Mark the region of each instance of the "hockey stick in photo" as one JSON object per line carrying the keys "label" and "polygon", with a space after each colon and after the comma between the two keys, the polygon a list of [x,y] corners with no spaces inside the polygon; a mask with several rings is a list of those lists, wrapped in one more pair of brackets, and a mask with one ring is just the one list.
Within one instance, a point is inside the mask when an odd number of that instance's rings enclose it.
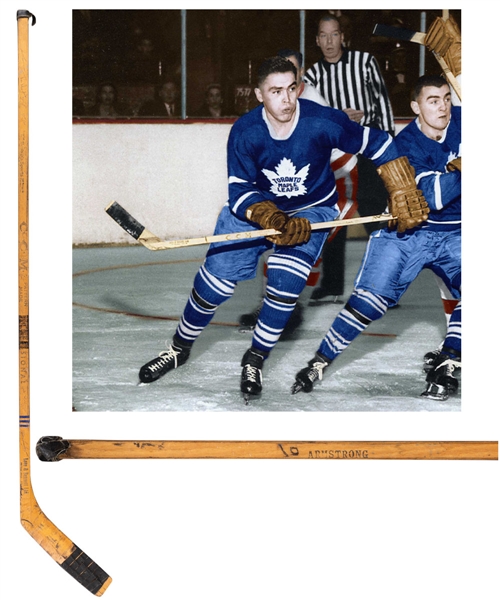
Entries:
{"label": "hockey stick in photo", "polygon": [[55,436],[44,436],[37,442],[36,451],[39,460],[46,462],[57,462],[63,459],[255,459],[313,459],[388,460],[394,459],[409,460],[498,460],[498,442],[480,441],[280,441],[204,441],[104,440],[68,440]]}
{"label": "hockey stick in photo", "polygon": [[[233,241],[265,237],[281,233],[274,229],[261,230],[215,235],[177,240],[163,240],[148,230],[117,202],[112,202],[105,209],[108,215],[130,235],[151,251],[164,250],[196,245],[209,244],[215,242]],[[312,230],[327,229],[334,227],[395,220],[390,213],[370,216],[316,223],[311,224]]]}
{"label": "hockey stick in photo", "polygon": [[31,482],[30,453],[30,411],[29,328],[29,250],[28,183],[29,124],[28,61],[29,50],[28,31],[29,20],[32,16],[32,26],[36,21],[35,16],[27,10],[17,11],[18,32],[18,272],[19,294],[19,414],[20,468],[20,519],[22,525],[36,542],[68,573],[88,590],[98,596],[102,595],[111,581],[110,577],[47,518],[40,508],[34,495]]}
{"label": "hockey stick in photo", "polygon": [[[406,41],[417,43],[421,45],[425,45],[425,40],[426,34],[421,32],[414,31],[402,28],[380,24],[376,24],[372,33],[375,35]],[[459,99],[461,100],[461,87],[458,81],[449,68],[443,58],[437,52],[432,52],[442,69],[445,76],[449,83],[453,88]]]}

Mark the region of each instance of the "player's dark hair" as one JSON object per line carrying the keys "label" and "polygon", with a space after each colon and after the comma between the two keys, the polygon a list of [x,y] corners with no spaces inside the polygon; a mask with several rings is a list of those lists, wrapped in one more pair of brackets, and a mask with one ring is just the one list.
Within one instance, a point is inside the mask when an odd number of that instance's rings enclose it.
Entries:
{"label": "player's dark hair", "polygon": [[277,52],[277,56],[280,56],[287,59],[292,56],[294,56],[295,57],[300,68],[302,67],[303,63],[303,56],[301,52],[295,50],[284,48],[282,49],[281,49]]}
{"label": "player's dark hair", "polygon": [[260,66],[257,72],[257,84],[260,86],[270,74],[277,73],[283,73],[292,72],[296,78],[297,76],[297,70],[291,61],[281,56],[275,56],[265,60]]}
{"label": "player's dark hair", "polygon": [[424,87],[435,87],[440,88],[444,85],[449,85],[446,79],[439,75],[422,75],[417,81],[413,89],[412,95],[411,97],[412,101],[416,101],[420,95],[421,92]]}

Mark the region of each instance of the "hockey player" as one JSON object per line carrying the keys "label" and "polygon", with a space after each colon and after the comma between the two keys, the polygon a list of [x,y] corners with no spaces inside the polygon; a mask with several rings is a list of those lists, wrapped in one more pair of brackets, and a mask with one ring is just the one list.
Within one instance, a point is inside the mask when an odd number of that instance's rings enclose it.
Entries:
{"label": "hockey player", "polygon": [[[461,107],[452,107],[450,87],[441,76],[422,76],[416,83],[411,106],[417,117],[395,137],[395,141],[400,153],[407,156],[415,170],[418,187],[422,190],[431,209],[427,220],[416,228],[403,234],[389,227],[371,234],[351,297],[337,316],[308,366],[297,373],[292,393],[300,391],[310,392],[317,381],[322,379],[324,371],[371,322],[382,317],[390,306],[395,305],[424,267],[430,269],[442,279],[455,298],[460,299],[461,281]],[[458,303],[451,316],[445,340],[438,357],[427,375],[427,386],[422,395],[437,400],[445,400],[458,390],[458,382],[453,371],[458,367],[461,353],[461,304]],[[386,165],[379,168],[383,174]]]}
{"label": "hockey player", "polygon": [[[428,50],[442,57],[450,72],[460,86],[461,82],[461,32],[454,18],[450,15],[447,19],[436,17],[429,27],[425,37],[424,44]],[[443,306],[447,325],[448,327],[454,310],[460,300],[453,297],[453,293],[449,290],[439,276],[435,275]],[[426,373],[432,369],[439,355],[444,343],[444,339],[437,349],[427,352],[424,356],[424,369]],[[451,93],[452,105],[461,107],[461,99],[451,86]]]}
{"label": "hockey player", "polygon": [[[345,153],[337,149],[333,149],[331,157],[331,168],[333,169],[336,181],[338,196],[337,205],[339,209],[339,219],[350,219],[356,212],[358,207],[357,198],[357,156]],[[284,48],[278,51],[277,55],[290,60],[297,70],[297,97],[313,101],[323,106],[330,106],[316,88],[306,83],[303,79],[304,70],[302,53],[294,50]],[[242,314],[239,319],[240,331],[251,331],[255,328],[265,295],[265,289],[267,282],[267,256],[263,268],[263,297],[257,308],[250,313]],[[280,339],[293,334],[302,321],[302,307],[298,301],[296,306]],[[322,259],[321,256],[316,262],[305,284],[310,287],[315,287],[319,281]],[[341,271],[335,264],[325,265],[325,269],[338,270],[338,278],[343,285],[343,271],[344,257],[340,256],[339,263],[342,267]],[[335,226],[330,232],[325,244],[331,244],[341,229]],[[340,253],[345,253],[345,246],[341,244],[339,248]]]}
{"label": "hockey player", "polygon": [[214,234],[273,228],[282,233],[270,237],[211,244],[203,264],[196,275],[192,291],[168,349],[142,367],[138,376],[142,382],[152,382],[187,361],[193,344],[211,320],[218,306],[231,297],[238,282],[255,277],[259,257],[270,248],[275,249],[268,261],[267,293],[249,348],[243,356],[240,388],[246,400],[261,393],[263,363],[279,339],[328,234],[319,230],[311,231],[311,223],[333,220],[338,216],[335,178],[330,166],[331,149],[336,147],[353,154],[361,152],[379,165],[387,163],[384,172],[391,199],[391,209],[401,232],[426,220],[429,209],[421,192],[417,190],[407,158],[399,156],[394,140],[387,133],[359,126],[340,111],[305,100],[297,100],[296,69],[291,62],[280,56],[265,60],[258,71],[258,86],[254,91],[261,105],[238,119],[231,129],[227,147],[229,198],[218,217]]}

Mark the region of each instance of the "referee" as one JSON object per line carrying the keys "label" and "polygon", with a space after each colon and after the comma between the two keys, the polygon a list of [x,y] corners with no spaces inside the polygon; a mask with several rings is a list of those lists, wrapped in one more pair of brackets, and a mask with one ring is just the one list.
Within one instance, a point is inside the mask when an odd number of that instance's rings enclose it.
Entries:
{"label": "referee", "polygon": [[[368,53],[346,48],[340,19],[328,13],[320,19],[316,39],[316,43],[322,51],[323,57],[307,70],[303,80],[315,87],[332,107],[342,110],[353,120],[365,126],[387,131],[394,136],[395,132],[393,113],[388,94],[379,66],[374,56]],[[330,244],[325,244],[323,255],[323,270],[321,283],[312,293],[311,300],[316,301],[328,300],[344,294],[345,248],[347,228],[342,229]],[[358,211],[361,216],[382,213],[387,205],[387,192],[371,161],[362,156],[358,156]],[[365,227],[368,233],[381,226],[373,224]]]}

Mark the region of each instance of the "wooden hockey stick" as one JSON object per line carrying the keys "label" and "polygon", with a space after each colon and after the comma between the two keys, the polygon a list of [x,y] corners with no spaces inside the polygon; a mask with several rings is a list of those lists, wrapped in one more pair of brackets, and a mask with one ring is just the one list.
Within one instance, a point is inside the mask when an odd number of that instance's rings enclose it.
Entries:
{"label": "wooden hockey stick", "polygon": [[47,518],[40,508],[34,496],[31,481],[30,456],[30,401],[29,340],[29,230],[28,207],[29,126],[28,59],[29,51],[28,30],[29,20],[32,16],[32,26],[36,21],[35,16],[27,10],[17,11],[18,32],[18,271],[19,293],[19,401],[20,421],[19,425],[20,445],[20,516],[21,524],[42,548],[68,573],[88,590],[98,596],[102,594],[111,582],[110,577]]}
{"label": "wooden hockey stick", "polygon": [[260,441],[177,441],[131,440],[127,441],[113,440],[68,440],[55,436],[44,436],[38,441],[36,451],[40,460],[47,462],[55,462],[65,459],[259,459],[317,459],[386,460],[390,459],[413,460],[498,460],[498,442],[480,441],[457,442],[453,441]]}
{"label": "wooden hockey stick", "polygon": [[[109,216],[129,234],[147,248],[153,251],[164,250],[197,245],[209,244],[215,242],[236,241],[281,234],[276,229],[259,230],[206,236],[197,238],[191,238],[179,240],[163,240],[148,230],[119,204],[113,201],[105,209]],[[371,216],[317,223],[312,223],[311,228],[315,230],[366,223],[396,220],[390,213]]]}
{"label": "wooden hockey stick", "polygon": [[[382,24],[376,24],[372,33],[376,35],[417,43],[421,45],[425,45],[425,40],[426,34],[421,32],[414,31],[403,28],[389,26]],[[451,86],[452,86],[458,97],[461,101],[461,87],[458,81],[447,65],[443,57],[433,51],[432,53],[438,62]]]}

